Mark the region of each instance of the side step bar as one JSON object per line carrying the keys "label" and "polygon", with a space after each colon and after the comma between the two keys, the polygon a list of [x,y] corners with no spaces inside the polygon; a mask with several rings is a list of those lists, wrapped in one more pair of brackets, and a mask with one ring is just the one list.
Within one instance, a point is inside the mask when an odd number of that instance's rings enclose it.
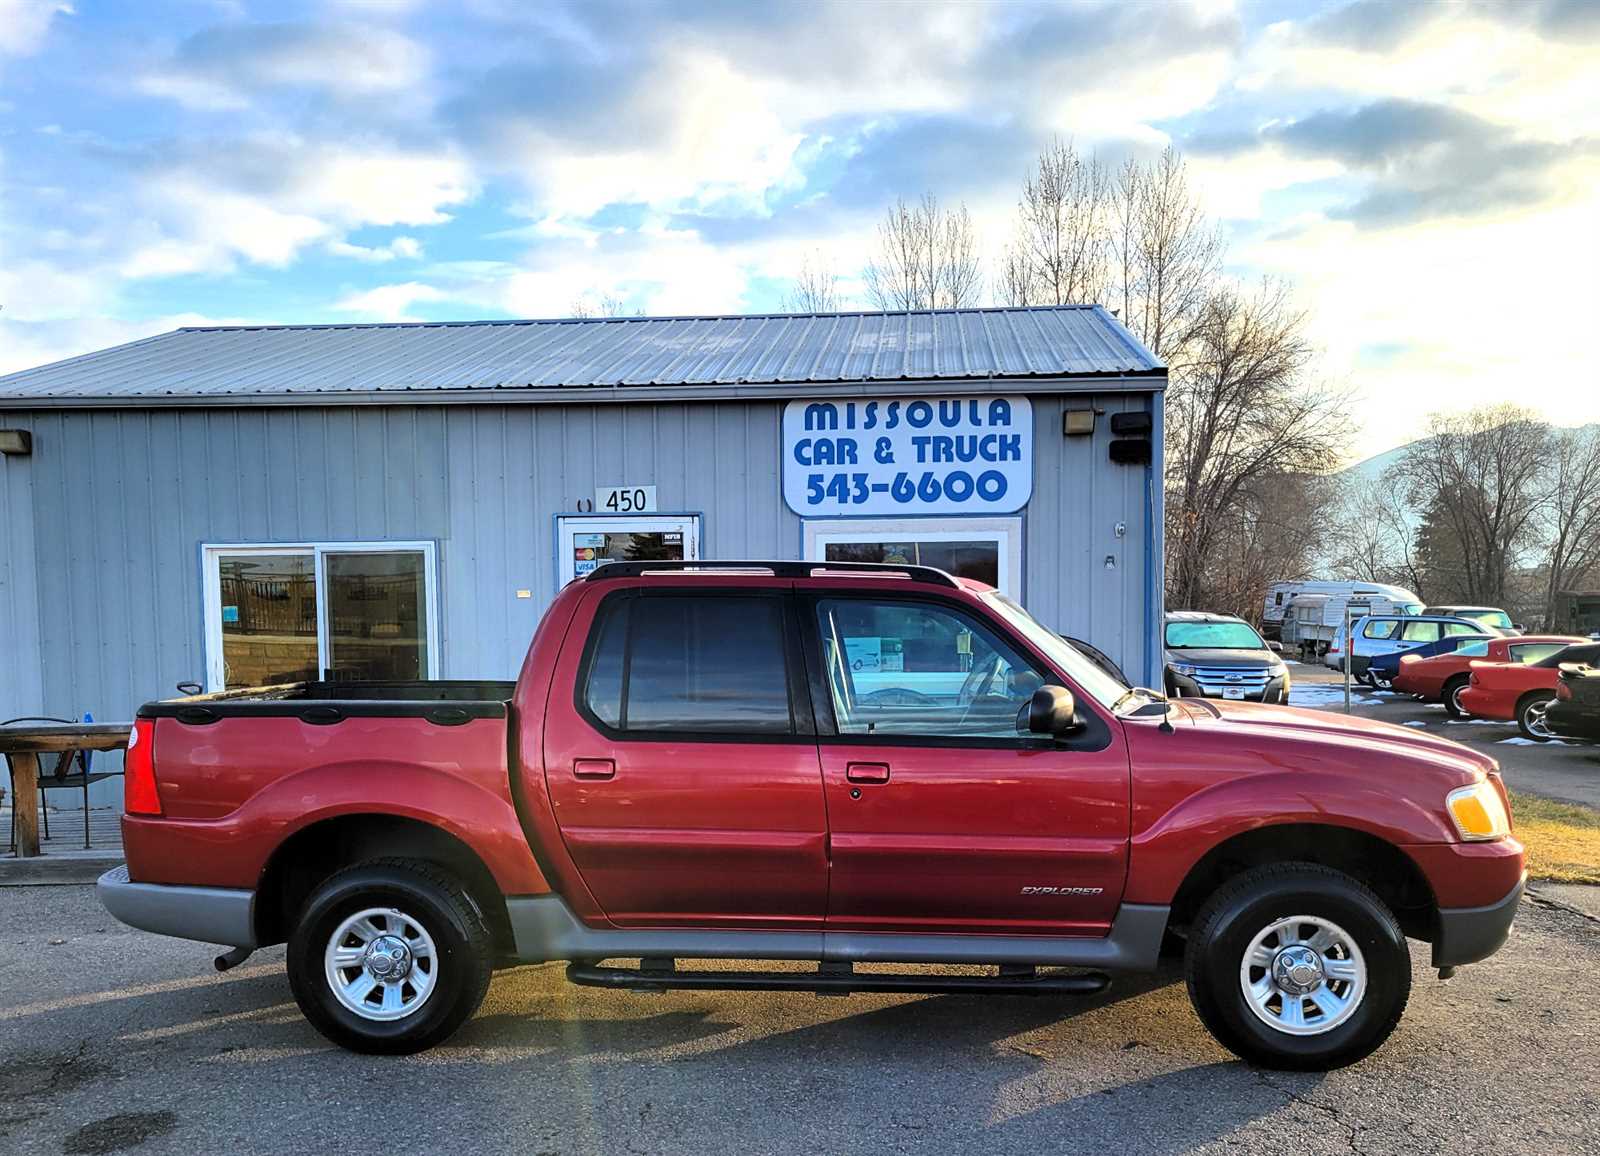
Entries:
{"label": "side step bar", "polygon": [[681,989],[706,990],[783,990],[841,994],[856,992],[914,993],[977,993],[1047,995],[1088,995],[1107,989],[1111,978],[1102,972],[1039,975],[1033,967],[1002,966],[998,976],[856,973],[850,963],[825,963],[815,971],[678,971],[674,959],[645,958],[637,968],[570,963],[565,974],[573,984],[638,991]]}

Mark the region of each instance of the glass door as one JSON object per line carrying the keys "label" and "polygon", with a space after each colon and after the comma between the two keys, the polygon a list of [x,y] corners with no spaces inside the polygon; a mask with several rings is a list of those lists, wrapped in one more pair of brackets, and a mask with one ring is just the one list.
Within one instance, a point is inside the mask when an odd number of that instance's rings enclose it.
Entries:
{"label": "glass door", "polygon": [[864,562],[930,566],[964,577],[987,583],[1020,602],[1021,598],[1021,524],[1018,518],[953,518],[949,519],[859,519],[807,520],[804,531],[804,553],[807,560],[830,562]]}
{"label": "glass door", "polygon": [[355,543],[248,546],[208,546],[204,548],[207,685],[212,691],[299,681],[414,681],[438,677],[437,602],[433,543]]}
{"label": "glass door", "polygon": [[223,554],[214,559],[218,600],[219,647],[224,677],[211,679],[210,690],[314,680],[319,669],[317,594],[313,554],[270,550]]}
{"label": "glass door", "polygon": [[695,560],[699,558],[699,515],[647,515],[643,516],[558,517],[558,586],[591,572],[606,561]]}
{"label": "glass door", "polygon": [[328,681],[415,681],[429,678],[428,607],[425,559],[420,551],[373,551],[329,552],[322,554],[326,611],[326,657],[323,677]]}

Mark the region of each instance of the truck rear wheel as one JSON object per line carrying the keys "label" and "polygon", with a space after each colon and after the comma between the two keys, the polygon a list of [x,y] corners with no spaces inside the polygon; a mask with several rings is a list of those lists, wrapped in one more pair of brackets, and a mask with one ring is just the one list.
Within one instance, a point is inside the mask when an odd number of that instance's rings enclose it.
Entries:
{"label": "truck rear wheel", "polygon": [[388,858],[354,866],[328,877],[309,897],[288,940],[287,969],[292,990],[305,1017],[329,1040],[353,1051],[383,1054],[409,1054],[444,1041],[477,1010],[486,992],[492,967],[492,940],[481,915],[461,884],[429,863]]}
{"label": "truck rear wheel", "polygon": [[1329,868],[1305,862],[1255,868],[1226,883],[1203,907],[1194,922],[1186,957],[1187,988],[1198,1015],[1219,1042],[1245,1060],[1265,1067],[1292,1070],[1328,1070],[1360,1060],[1381,1045],[1397,1024],[1410,994],[1411,962],[1404,935],[1384,902],[1359,880]]}

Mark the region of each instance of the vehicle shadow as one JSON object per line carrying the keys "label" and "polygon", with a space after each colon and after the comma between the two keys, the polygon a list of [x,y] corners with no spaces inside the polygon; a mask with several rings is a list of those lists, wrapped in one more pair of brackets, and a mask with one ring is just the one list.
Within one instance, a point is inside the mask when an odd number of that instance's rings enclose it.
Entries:
{"label": "vehicle shadow", "polygon": [[[792,1145],[843,1154],[909,1149],[985,1151],[1185,1152],[1231,1135],[1298,1102],[1321,1128],[1331,1126],[1315,1094],[1321,1075],[1260,1071],[1223,1055],[1195,1021],[1169,967],[1156,975],[1120,978],[1108,991],[1089,997],[955,995],[910,998],[886,1005],[875,997],[826,998],[788,993],[684,993],[626,999],[671,1000],[680,1007],[636,1018],[613,1019],[620,993],[578,992],[564,1021],[506,1013],[480,1017],[434,1054],[443,1063],[453,1051],[463,1061],[451,1078],[472,1085],[504,1078],[469,1066],[487,1053],[560,1045],[549,1057],[572,1074],[541,1083],[544,1111],[580,1121],[586,1141],[602,1150],[676,1151],[746,1143],[754,1129]],[[649,1109],[656,1128],[671,1123],[674,1145],[641,1133],[641,1106]],[[1161,1122],[1160,1130],[1129,1131],[1129,1120]],[[706,1103],[708,1089],[722,1089],[725,1098]]]}

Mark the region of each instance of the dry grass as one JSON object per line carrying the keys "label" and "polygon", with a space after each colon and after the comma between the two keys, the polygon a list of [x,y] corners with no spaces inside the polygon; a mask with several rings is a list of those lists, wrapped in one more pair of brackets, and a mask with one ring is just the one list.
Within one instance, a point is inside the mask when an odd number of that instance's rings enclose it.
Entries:
{"label": "dry grass", "polygon": [[1600,811],[1582,806],[1555,802],[1528,794],[1511,793],[1515,835],[1527,847],[1530,878],[1550,882],[1600,884]]}

